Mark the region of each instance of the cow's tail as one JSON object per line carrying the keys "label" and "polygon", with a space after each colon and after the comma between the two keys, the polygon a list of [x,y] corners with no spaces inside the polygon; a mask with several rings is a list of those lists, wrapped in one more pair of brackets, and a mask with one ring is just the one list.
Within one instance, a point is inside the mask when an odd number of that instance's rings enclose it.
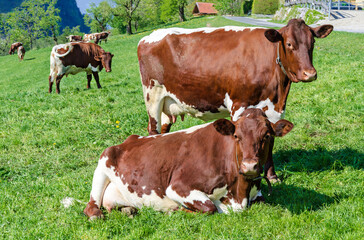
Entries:
{"label": "cow's tail", "polygon": [[[53,47],[52,53],[53,52],[55,57],[59,57],[57,58],[63,57],[67,55],[72,51],[73,47],[73,45],[69,43],[69,44],[60,45]],[[56,51],[59,49],[62,48],[67,49],[67,50],[64,54],[60,54]]]}

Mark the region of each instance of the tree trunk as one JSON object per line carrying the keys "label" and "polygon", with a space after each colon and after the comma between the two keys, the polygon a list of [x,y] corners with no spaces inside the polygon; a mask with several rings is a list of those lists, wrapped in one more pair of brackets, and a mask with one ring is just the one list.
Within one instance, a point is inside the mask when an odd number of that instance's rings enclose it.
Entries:
{"label": "tree trunk", "polygon": [[129,35],[133,34],[132,31],[132,20],[130,19],[129,18],[127,28],[127,32]]}
{"label": "tree trunk", "polygon": [[51,26],[51,30],[53,37],[53,39],[56,45],[58,45],[58,40],[56,36],[56,33],[54,25]]}
{"label": "tree trunk", "polygon": [[184,10],[184,6],[179,6],[179,14],[180,22],[182,22],[186,20],[185,17]]}

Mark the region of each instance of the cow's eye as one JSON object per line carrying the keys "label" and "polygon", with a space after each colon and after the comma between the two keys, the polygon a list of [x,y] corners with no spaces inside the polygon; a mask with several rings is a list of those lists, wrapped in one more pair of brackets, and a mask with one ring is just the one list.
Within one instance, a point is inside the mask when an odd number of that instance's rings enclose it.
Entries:
{"label": "cow's eye", "polygon": [[287,45],[290,49],[292,47],[291,43],[287,43]]}
{"label": "cow's eye", "polygon": [[238,138],[237,135],[234,134],[234,138],[237,139]]}

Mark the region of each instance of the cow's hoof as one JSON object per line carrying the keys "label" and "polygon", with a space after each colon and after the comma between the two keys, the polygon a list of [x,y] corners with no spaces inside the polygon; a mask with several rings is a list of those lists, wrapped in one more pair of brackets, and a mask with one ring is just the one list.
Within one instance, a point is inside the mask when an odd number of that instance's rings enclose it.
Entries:
{"label": "cow's hoof", "polygon": [[267,177],[271,184],[274,184],[281,183],[281,180],[275,175],[273,176]]}
{"label": "cow's hoof", "polygon": [[133,218],[137,213],[137,209],[133,207],[123,207],[121,210],[122,213],[127,215],[129,218]]}
{"label": "cow's hoof", "polygon": [[105,217],[103,215],[95,216],[97,215],[89,217],[89,221],[93,221],[98,219],[102,219]]}

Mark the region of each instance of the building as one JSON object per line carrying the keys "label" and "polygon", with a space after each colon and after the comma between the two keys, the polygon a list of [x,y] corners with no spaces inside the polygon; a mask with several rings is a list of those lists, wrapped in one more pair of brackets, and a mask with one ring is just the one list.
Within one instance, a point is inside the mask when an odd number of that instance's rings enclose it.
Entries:
{"label": "building", "polygon": [[193,15],[199,15],[197,16],[204,15],[215,15],[219,12],[214,8],[214,4],[212,3],[200,2],[196,2],[195,6],[193,10]]}

